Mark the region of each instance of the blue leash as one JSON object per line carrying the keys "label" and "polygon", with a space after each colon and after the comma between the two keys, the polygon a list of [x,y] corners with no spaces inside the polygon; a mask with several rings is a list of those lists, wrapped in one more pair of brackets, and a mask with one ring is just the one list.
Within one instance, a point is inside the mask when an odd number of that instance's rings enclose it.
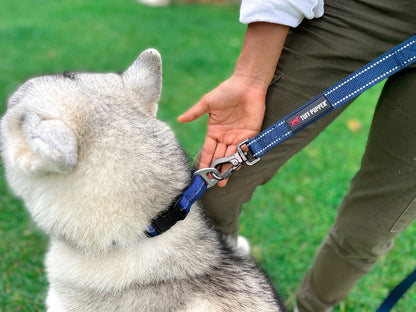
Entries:
{"label": "blue leash", "polygon": [[318,120],[330,112],[338,108],[356,97],[379,82],[399,71],[416,61],[416,34],[410,38],[366,65],[331,87],[298,109],[270,127],[252,139],[247,141],[246,144],[254,158],[257,159],[274,147],[287,139],[297,132]]}
{"label": "blue leash", "polygon": [[208,186],[204,179],[199,175],[195,175],[193,181],[174,202],[168,209],[151,222],[145,234],[150,237],[154,237],[168,230],[175,224],[179,221],[184,219],[189,212],[191,207],[196,200],[199,199],[206,190]]}
{"label": "blue leash", "polygon": [[404,294],[412,285],[416,280],[416,269],[411,273],[398,285],[392,290],[388,296],[380,306],[377,310],[376,312],[389,312],[398,301]]}
{"label": "blue leash", "polygon": [[[242,141],[237,147],[237,154],[218,159],[212,163],[210,168],[205,168],[195,172],[193,181],[164,213],[153,220],[146,233],[150,237],[156,236],[166,231],[173,226],[176,222],[185,218],[194,202],[204,193],[206,189],[213,186],[220,180],[226,179],[244,163],[251,166],[260,160],[263,154],[304,128],[315,122],[327,114],[353,99],[374,85],[413,63],[416,61],[416,34],[348,76],[287,116],[274,124],[253,138]],[[216,168],[224,164],[232,164],[231,168],[221,174]],[[242,151],[244,145],[248,148],[249,152]]]}

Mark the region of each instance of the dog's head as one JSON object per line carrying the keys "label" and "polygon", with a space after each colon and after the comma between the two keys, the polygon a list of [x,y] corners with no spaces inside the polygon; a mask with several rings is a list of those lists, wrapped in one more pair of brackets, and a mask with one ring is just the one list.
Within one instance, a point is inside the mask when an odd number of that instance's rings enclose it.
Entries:
{"label": "dog's head", "polygon": [[34,78],[22,85],[10,98],[7,110],[1,121],[1,145],[3,161],[8,181],[15,193],[22,198],[37,223],[54,238],[66,240],[78,247],[104,250],[115,244],[130,244],[140,237],[151,219],[168,205],[188,183],[189,175],[186,156],[179,146],[173,134],[165,124],[155,119],[162,86],[161,59],[157,50],[145,50],[123,74],[66,73]]}

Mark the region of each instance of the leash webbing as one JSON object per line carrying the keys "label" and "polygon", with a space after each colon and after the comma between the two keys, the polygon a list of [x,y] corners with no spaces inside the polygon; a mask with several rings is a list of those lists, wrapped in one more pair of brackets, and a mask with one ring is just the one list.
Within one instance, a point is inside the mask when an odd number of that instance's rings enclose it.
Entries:
{"label": "leash webbing", "polygon": [[297,132],[318,120],[327,114],[353,99],[374,85],[404,68],[416,61],[416,34],[410,38],[394,48],[372,61],[325,91],[295,111],[271,126],[255,137],[247,141],[246,144],[255,160],[265,153],[277,145],[286,140]]}
{"label": "leash webbing", "polygon": [[380,306],[377,310],[376,312],[389,312],[397,302],[412,285],[416,280],[416,269],[408,275],[405,279],[392,290],[388,296]]}
{"label": "leash webbing", "polygon": [[[178,221],[184,219],[193,203],[203,194],[208,187],[215,185],[218,180],[228,178],[232,172],[245,163],[252,165],[258,161],[263,154],[304,128],[353,99],[371,87],[416,61],[416,34],[410,38],[374,60],[353,73],[325,91],[298,109],[262,132],[254,138],[244,141],[239,144],[237,153],[214,161],[210,168],[205,168],[195,172],[193,182],[187,187],[179,198],[170,208],[155,219],[148,228],[147,235],[153,237],[165,232]],[[233,167],[221,175],[215,167],[227,163],[231,163]],[[242,151],[242,144],[247,146],[254,160],[248,160],[247,153]]]}
{"label": "leash webbing", "polygon": [[179,221],[184,219],[189,212],[191,207],[196,200],[200,198],[207,188],[207,185],[204,180],[200,175],[195,175],[192,183],[188,186],[174,203],[169,209],[157,217],[148,227],[146,233],[149,237],[153,237],[158,235],[166,231]]}

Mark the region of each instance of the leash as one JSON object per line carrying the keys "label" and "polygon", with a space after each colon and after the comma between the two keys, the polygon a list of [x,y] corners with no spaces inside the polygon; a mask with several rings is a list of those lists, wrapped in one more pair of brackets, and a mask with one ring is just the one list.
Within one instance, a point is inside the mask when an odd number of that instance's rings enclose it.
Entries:
{"label": "leash", "polygon": [[[156,236],[166,231],[179,221],[185,218],[194,202],[204,193],[206,189],[213,186],[219,181],[229,178],[234,171],[244,164],[251,166],[258,162],[263,154],[289,138],[293,135],[359,95],[379,82],[408,66],[416,61],[416,34],[408,39],[354,72],[284,118],[274,124],[253,138],[245,140],[239,143],[235,154],[215,160],[210,167],[196,171],[192,182],[165,212],[152,221],[145,233],[150,237]],[[231,164],[232,167],[221,174],[217,168],[225,164]]]}
{"label": "leash", "polygon": [[404,294],[412,285],[416,280],[416,269],[412,272],[393,289],[388,296],[376,311],[377,312],[389,312],[392,308]]}
{"label": "leash", "polygon": [[164,212],[151,222],[145,234],[149,237],[154,237],[167,231],[175,224],[179,221],[185,219],[185,218],[189,212],[191,207],[196,200],[199,199],[206,190],[208,186],[214,185],[213,181],[210,183],[206,183],[204,179],[199,174],[195,175],[192,183],[184,190],[182,194],[175,199],[173,204]]}
{"label": "leash", "polygon": [[[253,138],[240,143],[236,154],[216,160],[210,166],[215,168],[226,163],[230,163],[234,166],[219,177],[214,174],[214,178],[228,178],[231,173],[238,168],[245,162],[248,165],[252,165],[259,161],[261,156],[299,131],[320,119],[327,114],[353,99],[379,82],[387,78],[416,61],[416,34],[410,38],[356,71],[347,77],[331,87],[310,101],[271,126]],[[249,153],[241,151],[244,145],[248,148]]]}

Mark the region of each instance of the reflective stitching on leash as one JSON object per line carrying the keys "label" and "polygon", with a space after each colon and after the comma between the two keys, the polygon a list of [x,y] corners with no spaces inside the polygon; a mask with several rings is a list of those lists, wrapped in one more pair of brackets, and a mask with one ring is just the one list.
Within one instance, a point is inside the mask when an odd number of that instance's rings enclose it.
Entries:
{"label": "reflective stitching on leash", "polygon": [[275,144],[280,142],[281,141],[286,137],[290,135],[292,132],[290,131],[288,132],[287,132],[282,136],[270,143],[262,149],[254,154],[253,156],[257,156]]}
{"label": "reflective stitching on leash", "polygon": [[364,89],[384,78],[385,76],[398,69],[400,67],[396,66],[387,72],[379,76],[361,87],[357,89],[351,93],[334,103],[334,106],[336,106],[340,103],[345,101],[347,99]]}
{"label": "reflective stitching on leash", "polygon": [[413,61],[414,60],[416,60],[416,56],[413,57],[404,62],[404,64],[406,64]]}
{"label": "reflective stitching on leash", "polygon": [[253,140],[248,143],[247,142],[247,147],[248,147],[255,142],[265,136],[271,132],[275,130],[275,128],[277,128],[284,124],[284,121],[281,121],[281,122],[277,124],[274,128],[270,129],[267,131],[259,135],[261,136],[257,137]]}
{"label": "reflective stitching on leash", "polygon": [[[349,79],[340,84],[332,89],[327,93],[325,94],[326,96],[330,94],[344,85],[355,79],[359,76],[367,71],[383,62],[399,52],[407,48],[413,44],[416,43],[416,39],[415,39],[396,51],[386,56],[382,59],[378,61],[370,66],[366,68]],[[410,59],[407,62],[408,62],[415,58],[414,57]],[[406,62],[404,63],[405,65],[406,63]]]}
{"label": "reflective stitching on leash", "polygon": [[[357,89],[353,92],[349,94],[343,98],[337,101],[334,105],[335,106],[349,98],[364,89],[365,89],[373,84],[374,84],[380,80],[384,79],[384,77],[389,75],[392,72],[396,70],[402,66],[397,66],[379,76],[374,79],[363,86]],[[411,58],[403,62],[404,65],[416,59],[415,55],[414,57]],[[326,95],[330,94],[332,92],[328,92]]]}
{"label": "reflective stitching on leash", "polygon": [[[403,50],[408,48],[412,45],[416,43],[416,39],[411,41],[399,49],[387,55],[373,64],[364,68],[353,76],[324,93],[326,97],[335,91],[349,83],[355,80],[365,73],[389,59]],[[375,84],[386,77],[390,76],[390,74],[404,66],[409,63],[413,62],[416,58],[416,56],[414,56],[402,62],[402,64],[391,69],[377,77],[372,80],[354,91],[345,96],[333,104],[333,107],[336,108],[342,103],[350,98],[354,97],[362,91]],[[269,129],[265,132],[254,138],[247,143],[247,147],[249,147],[253,144],[282,126],[286,122],[283,120]],[[291,131],[284,133],[281,137],[276,139],[260,150],[255,152],[252,156],[256,157],[269,149],[269,148],[282,141],[287,137],[291,135]]]}

